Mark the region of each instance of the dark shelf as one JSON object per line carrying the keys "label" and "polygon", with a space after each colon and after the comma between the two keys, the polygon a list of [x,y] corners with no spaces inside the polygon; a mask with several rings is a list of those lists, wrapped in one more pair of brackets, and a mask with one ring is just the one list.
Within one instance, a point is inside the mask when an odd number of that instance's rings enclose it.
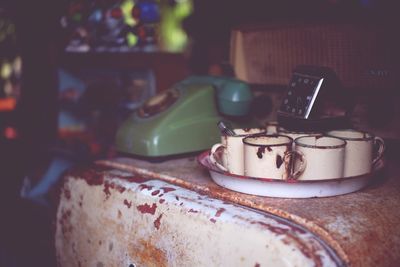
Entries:
{"label": "dark shelf", "polygon": [[131,70],[146,69],[152,69],[156,77],[157,91],[168,89],[173,84],[185,78],[189,73],[187,59],[183,53],[155,52],[98,52],[76,53],[67,52],[61,54],[59,58],[59,66],[69,69],[86,68],[90,68],[120,70],[133,69]]}

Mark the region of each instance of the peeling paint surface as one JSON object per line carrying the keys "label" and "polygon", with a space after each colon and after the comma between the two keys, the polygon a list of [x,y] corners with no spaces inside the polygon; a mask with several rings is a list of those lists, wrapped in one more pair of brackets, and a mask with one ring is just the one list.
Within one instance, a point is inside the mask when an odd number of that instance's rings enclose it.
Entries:
{"label": "peeling paint surface", "polygon": [[[87,171],[82,176],[78,173],[66,174],[63,186],[69,189],[70,194],[61,193],[58,209],[55,242],[58,262],[59,266],[130,266],[204,266],[340,266],[342,262],[331,249],[316,236],[306,229],[280,217],[210,197],[160,180],[139,178],[135,179],[134,175],[115,171],[109,172],[103,170],[92,172],[98,182],[92,183]],[[108,190],[104,191],[104,184],[108,184]]]}
{"label": "peeling paint surface", "polygon": [[389,266],[400,266],[400,213],[398,208],[400,201],[400,165],[396,162],[386,161],[384,171],[376,174],[372,184],[360,191],[345,195],[325,198],[293,199],[260,197],[234,192],[223,188],[215,184],[211,179],[208,172],[199,165],[194,158],[172,160],[156,164],[130,158],[117,158],[113,160],[96,162],[100,166],[104,166],[118,170],[122,170],[145,177],[150,177],[183,187],[215,199],[219,199],[230,203],[234,203],[276,215],[294,222],[320,237],[350,266],[362,267]]}

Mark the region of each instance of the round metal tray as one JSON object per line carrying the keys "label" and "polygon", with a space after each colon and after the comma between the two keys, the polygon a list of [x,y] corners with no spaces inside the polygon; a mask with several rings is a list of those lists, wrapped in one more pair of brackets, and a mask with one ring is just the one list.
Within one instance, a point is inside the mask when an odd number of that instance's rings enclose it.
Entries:
{"label": "round metal tray", "polygon": [[382,170],[384,166],[383,160],[379,161],[374,167],[372,172],[364,175],[331,179],[317,180],[281,180],[269,178],[259,178],[237,175],[222,171],[209,161],[209,150],[200,154],[197,158],[199,164],[208,170],[214,182],[223,187],[235,191],[248,194],[261,196],[287,198],[302,198],[327,197],[341,195],[358,191],[366,186],[374,179],[379,179],[378,175],[378,171]]}

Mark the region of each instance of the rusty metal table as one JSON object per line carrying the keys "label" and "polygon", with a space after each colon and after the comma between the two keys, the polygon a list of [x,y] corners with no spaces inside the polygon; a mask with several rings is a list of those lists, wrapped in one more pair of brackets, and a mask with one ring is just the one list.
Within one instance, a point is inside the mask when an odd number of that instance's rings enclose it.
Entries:
{"label": "rusty metal table", "polygon": [[111,160],[98,161],[90,167],[72,170],[65,174],[58,204],[55,237],[57,260],[60,266],[278,266],[400,266],[400,167],[393,162],[388,162],[373,184],[362,190],[354,193],[335,197],[300,199],[271,198],[248,195],[227,190],[215,184],[211,179],[208,172],[197,163],[195,158],[175,159],[159,163],[155,163],[129,158],[116,158]]}

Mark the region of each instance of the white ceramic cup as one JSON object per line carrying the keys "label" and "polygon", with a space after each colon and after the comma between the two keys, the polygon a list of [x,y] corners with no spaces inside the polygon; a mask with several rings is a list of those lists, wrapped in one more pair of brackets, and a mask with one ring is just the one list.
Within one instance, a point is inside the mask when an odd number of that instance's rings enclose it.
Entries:
{"label": "white ceramic cup", "polygon": [[347,143],[345,151],[344,174],[345,178],[346,177],[361,175],[366,174],[371,172],[374,165],[382,158],[385,148],[385,144],[383,139],[372,134],[367,132],[350,129],[346,129],[342,130],[335,130],[327,132],[327,135],[337,137],[344,139]]}
{"label": "white ceramic cup", "polygon": [[278,133],[279,123],[276,121],[270,121],[265,123],[266,133],[269,134],[276,134]]}
{"label": "white ceramic cup", "polygon": [[292,138],[293,139],[295,139],[299,137],[305,136],[318,135],[322,135],[322,132],[318,132],[302,131],[296,131],[288,130],[282,127],[278,127],[278,134],[286,135]]}
{"label": "white ceramic cup", "polygon": [[[338,178],[342,178],[344,173],[344,160],[346,141],[342,139],[334,137],[318,135],[306,136],[299,137],[294,140],[294,149],[300,152],[304,155],[307,165],[303,173],[299,175],[298,180],[318,180]],[[303,163],[297,160],[293,161],[295,166]]]}
{"label": "white ceramic cup", "polygon": [[296,179],[304,169],[305,165],[298,165],[295,172],[292,167],[292,159],[295,154],[300,160],[304,156],[299,152],[293,151],[292,148],[293,139],[287,136],[281,135],[252,135],[254,136],[249,136],[243,139],[244,147],[244,175],[259,178],[265,178],[285,180],[290,179]]}
{"label": "white ceramic cup", "polygon": [[[243,144],[242,139],[247,136],[254,134],[264,133],[266,129],[258,128],[254,128],[244,129],[238,128],[234,130],[236,136],[221,135],[221,143],[214,144],[211,149],[210,156],[210,161],[221,170],[229,172],[233,174],[240,175],[244,175],[243,150]],[[222,150],[222,154],[219,158],[217,154]]]}

